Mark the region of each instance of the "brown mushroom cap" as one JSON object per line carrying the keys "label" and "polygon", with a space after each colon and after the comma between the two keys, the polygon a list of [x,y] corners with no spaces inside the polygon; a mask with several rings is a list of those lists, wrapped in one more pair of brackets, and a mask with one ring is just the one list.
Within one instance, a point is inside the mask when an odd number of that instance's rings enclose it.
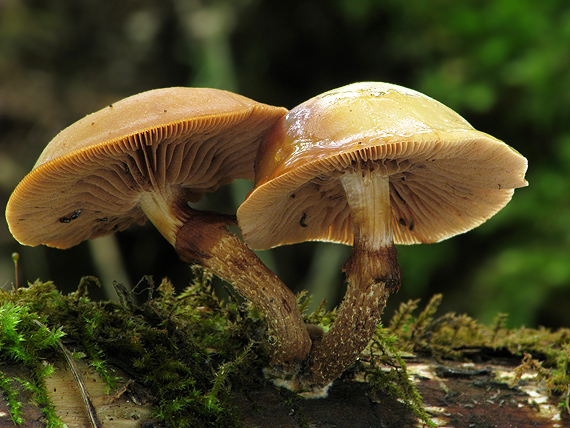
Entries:
{"label": "brown mushroom cap", "polygon": [[189,200],[198,200],[204,192],[213,191],[237,178],[254,179],[253,164],[260,141],[277,119],[285,114],[286,109],[262,104],[242,96],[221,90],[202,88],[166,88],[145,92],[122,100],[84,118],[65,129],[50,142],[39,158],[34,168],[15,189],[7,205],[6,216],[11,232],[20,243],[33,246],[41,244],[61,248],[69,248],[88,238],[94,238],[128,228],[133,222],[144,223],[147,219],[137,202],[143,193],[156,191],[168,193],[170,188],[182,189]]}
{"label": "brown mushroom cap", "polygon": [[344,190],[338,179],[343,172],[363,165],[389,177],[394,243],[406,244],[437,242],[476,227],[498,212],[511,198],[515,188],[528,185],[524,178],[527,165],[526,159],[505,143],[477,130],[451,109],[419,92],[387,83],[365,82],[350,85],[321,94],[296,107],[278,122],[261,146],[256,162],[256,187],[237,211],[238,219],[245,240],[252,248],[261,249],[310,240],[330,241],[348,244],[353,243],[353,228]]}

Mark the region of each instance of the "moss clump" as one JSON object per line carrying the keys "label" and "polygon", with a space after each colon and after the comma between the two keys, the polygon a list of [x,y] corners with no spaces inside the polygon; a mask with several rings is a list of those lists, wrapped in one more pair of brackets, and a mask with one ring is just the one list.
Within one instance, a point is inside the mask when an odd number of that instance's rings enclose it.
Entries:
{"label": "moss clump", "polygon": [[393,346],[401,352],[413,353],[419,355],[462,361],[479,361],[498,356],[509,356],[522,362],[516,370],[515,383],[526,370],[536,370],[538,378],[544,381],[553,397],[558,397],[561,405],[566,407],[566,411],[570,413],[568,408],[570,377],[570,329],[564,328],[554,331],[542,327],[537,329],[524,327],[509,329],[505,327],[507,318],[507,314],[498,314],[491,325],[484,325],[466,315],[457,315],[451,312],[435,318],[442,295],[435,295],[421,312],[415,316],[419,301],[415,300],[402,304],[385,331],[378,331],[381,336],[388,334],[395,339]]}
{"label": "moss clump", "polygon": [[[115,378],[107,363],[116,364],[152,391],[156,417],[172,426],[239,426],[227,396],[226,383],[230,380],[235,384],[255,363],[262,364],[267,361],[262,349],[253,342],[264,332],[264,323],[255,311],[232,300],[224,305],[212,293],[207,276],[199,274],[196,281],[182,293],[176,295],[173,287],[166,279],[156,289],[151,280],[147,280],[147,287],[150,297],[146,303],[136,306],[128,303],[94,302],[88,299],[84,281],[76,293],[61,295],[52,283],[35,283],[10,293],[2,292],[0,297],[3,313],[17,313],[17,322],[6,316],[1,341],[13,346],[2,346],[2,358],[17,358],[38,370],[38,379],[47,374],[43,360],[53,358],[58,349],[37,334],[40,329],[33,321],[38,320],[46,325],[60,337],[65,333],[66,346],[83,351],[93,367],[97,369],[112,388]],[[12,399],[13,419],[17,422],[19,403]],[[19,350],[22,343],[29,347]],[[38,395],[42,389],[38,380]]]}
{"label": "moss clump", "polygon": [[59,340],[64,334],[61,328],[53,332],[36,323],[39,317],[26,306],[21,306],[9,301],[3,303],[0,307],[0,361],[25,366],[31,373],[30,380],[19,377],[10,379],[0,372],[0,389],[7,399],[10,408],[11,418],[14,423],[19,424],[23,422],[20,410],[22,406],[18,398],[18,389],[15,382],[20,384],[23,388],[31,392],[33,400],[41,407],[45,414],[48,422],[48,427],[59,427],[63,425],[56,415],[53,407],[50,403],[45,388],[45,379],[53,370],[53,366],[44,360],[56,352]]}

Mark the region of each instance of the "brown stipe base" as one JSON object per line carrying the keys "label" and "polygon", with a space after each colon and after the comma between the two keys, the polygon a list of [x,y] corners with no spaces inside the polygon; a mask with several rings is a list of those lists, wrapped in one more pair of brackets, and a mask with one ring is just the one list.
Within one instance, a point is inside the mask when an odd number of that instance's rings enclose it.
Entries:
{"label": "brown stipe base", "polygon": [[175,248],[181,259],[188,263],[201,265],[223,280],[231,284],[240,295],[255,305],[266,317],[269,329],[267,343],[273,365],[283,365],[294,370],[306,360],[311,344],[306,327],[302,319],[295,296],[279,279],[237,236],[226,228],[232,222],[229,217],[208,213],[194,212],[180,229],[177,235]]}
{"label": "brown stipe base", "polygon": [[304,376],[301,382],[301,389],[310,390],[325,386],[341,375],[343,371],[352,365],[370,341],[380,321],[380,317],[390,293],[397,291],[400,285],[400,271],[397,259],[396,249],[392,243],[391,247],[381,249],[375,252],[366,251],[355,245],[352,253],[345,263],[343,269],[347,277],[347,291],[336,318],[329,331],[319,340],[315,341],[311,350],[309,362],[309,370]]}

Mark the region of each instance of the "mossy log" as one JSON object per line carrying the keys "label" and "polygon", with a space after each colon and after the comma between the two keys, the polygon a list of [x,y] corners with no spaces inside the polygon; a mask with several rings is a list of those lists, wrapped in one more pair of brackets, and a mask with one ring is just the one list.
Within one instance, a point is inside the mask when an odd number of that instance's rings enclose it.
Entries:
{"label": "mossy log", "polygon": [[[416,316],[417,301],[402,306],[387,328],[381,328],[358,362],[329,388],[327,398],[307,399],[280,388],[263,374],[269,359],[261,345],[266,323],[255,309],[236,300],[221,302],[214,297],[204,277],[178,295],[166,280],[157,288],[148,280],[149,300],[136,307],[126,297],[121,304],[89,301],[84,282],[76,293],[64,296],[50,283],[36,283],[0,296],[0,426],[43,427],[164,427],[416,427],[427,426],[456,427],[569,427],[568,402],[570,335],[566,328],[555,332],[544,329],[506,329],[501,315],[492,326],[483,326],[468,317],[449,314],[434,318],[440,296],[436,297]],[[328,326],[335,315],[321,310],[306,316],[307,322]],[[66,349],[73,358],[65,358]]]}

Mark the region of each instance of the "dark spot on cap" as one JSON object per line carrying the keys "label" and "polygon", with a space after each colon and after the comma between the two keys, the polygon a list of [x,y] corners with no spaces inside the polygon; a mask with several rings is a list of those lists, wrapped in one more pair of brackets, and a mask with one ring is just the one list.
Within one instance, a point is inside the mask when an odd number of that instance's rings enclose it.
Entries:
{"label": "dark spot on cap", "polygon": [[73,220],[77,219],[83,210],[79,209],[75,211],[68,216],[61,217],[57,220],[62,223],[69,223]]}

